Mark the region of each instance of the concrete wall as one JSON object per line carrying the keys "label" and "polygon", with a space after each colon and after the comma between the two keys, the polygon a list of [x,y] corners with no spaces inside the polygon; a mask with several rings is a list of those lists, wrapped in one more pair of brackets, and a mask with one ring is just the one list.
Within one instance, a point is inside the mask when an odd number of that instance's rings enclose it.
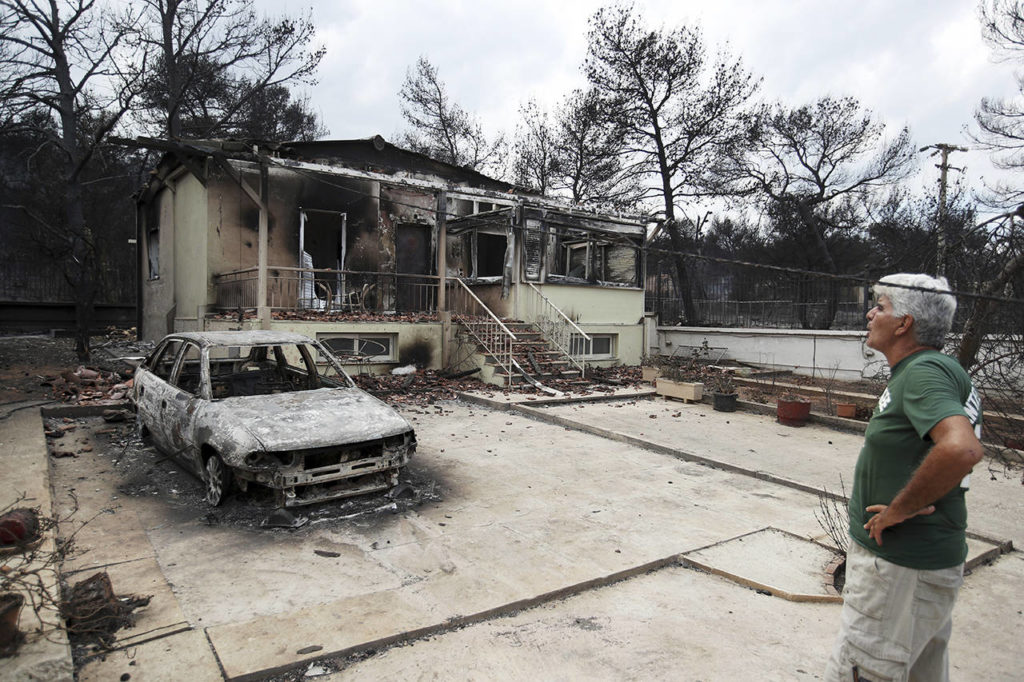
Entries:
{"label": "concrete wall", "polygon": [[175,312],[173,331],[200,331],[210,289],[208,264],[207,211],[207,190],[192,174],[185,174],[176,184],[174,195],[174,231],[173,252]]}
{"label": "concrete wall", "polygon": [[616,357],[606,360],[588,360],[588,363],[600,366],[635,365],[639,364],[644,352],[643,343],[643,328],[641,324],[625,325],[579,324],[584,332],[590,335],[597,334],[615,334],[616,338],[614,353]]}
{"label": "concrete wall", "polygon": [[886,374],[888,369],[883,355],[865,346],[866,332],[854,331],[788,330],[740,328],[708,328],[659,326],[650,340],[650,352],[680,356],[689,354],[691,347],[699,347],[705,339],[710,347],[724,349],[724,358],[768,368],[793,371],[800,374],[830,377],[834,369],[837,379],[851,381]]}
{"label": "concrete wall", "polygon": [[[174,284],[175,247],[174,242],[174,194],[172,189],[164,188],[154,199],[157,205],[150,210],[142,210],[140,215],[141,231],[138,247],[141,252],[140,277],[141,281],[140,302],[142,309],[142,328],[139,333],[143,340],[157,341],[170,332],[175,313]],[[159,224],[159,273],[155,276],[150,272],[149,253],[149,221],[155,219]]]}

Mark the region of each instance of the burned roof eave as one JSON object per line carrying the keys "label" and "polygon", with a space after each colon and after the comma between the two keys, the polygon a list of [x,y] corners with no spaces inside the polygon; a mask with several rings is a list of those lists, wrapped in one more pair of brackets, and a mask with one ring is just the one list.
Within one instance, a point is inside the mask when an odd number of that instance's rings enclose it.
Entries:
{"label": "burned roof eave", "polygon": [[[394,175],[342,166],[320,164],[272,156],[259,152],[259,146],[241,141],[205,141],[176,142],[141,137],[134,140],[114,140],[129,146],[161,150],[165,152],[152,179],[139,194],[138,203],[144,203],[150,199],[176,168],[184,167],[201,178],[207,158],[226,163],[233,161],[255,163],[300,172],[304,171],[376,181],[389,185],[436,191],[444,191],[453,197],[474,200],[482,199],[508,207],[517,204],[524,205],[524,218],[533,218],[580,229],[621,234],[646,234],[646,222],[640,217],[607,214],[568,205],[560,200],[531,194],[473,171],[423,157],[466,173],[470,172],[486,182],[480,184],[496,184],[504,189],[498,190],[461,184],[446,180],[432,180],[403,176],[400,169]],[[263,145],[275,152],[292,152],[288,145]],[[385,143],[387,147],[413,155],[424,156]],[[193,161],[203,160],[203,169],[198,169]],[[361,142],[375,143],[376,137]]]}
{"label": "burned roof eave", "polygon": [[536,219],[552,224],[593,232],[600,232],[621,235],[627,235],[643,237],[646,232],[646,225],[638,219],[629,219],[570,209],[552,208],[526,205],[524,209],[524,219]]}

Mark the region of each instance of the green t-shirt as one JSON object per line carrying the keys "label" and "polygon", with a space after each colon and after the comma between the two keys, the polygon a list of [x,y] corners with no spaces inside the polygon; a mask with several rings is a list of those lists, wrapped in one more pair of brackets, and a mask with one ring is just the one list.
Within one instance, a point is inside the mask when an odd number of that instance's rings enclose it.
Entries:
{"label": "green t-shirt", "polygon": [[924,350],[907,357],[892,368],[891,378],[872,415],[855,469],[853,490],[850,501],[850,532],[853,539],[877,555],[895,564],[915,569],[934,570],[958,565],[965,560],[967,552],[965,532],[967,523],[965,496],[968,478],[935,503],[936,510],[932,514],[913,517],[883,531],[883,546],[878,546],[863,527],[871,515],[864,508],[876,504],[888,504],[907,483],[933,444],[927,434],[941,420],[954,415],[965,415],[980,433],[981,401],[967,374],[954,359],[935,350]]}

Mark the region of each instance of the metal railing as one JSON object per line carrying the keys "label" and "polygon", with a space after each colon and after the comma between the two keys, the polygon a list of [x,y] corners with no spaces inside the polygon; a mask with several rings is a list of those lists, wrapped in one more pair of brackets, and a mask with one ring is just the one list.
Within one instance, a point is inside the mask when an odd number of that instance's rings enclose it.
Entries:
{"label": "metal railing", "polygon": [[447,304],[453,320],[460,323],[506,373],[508,384],[511,385],[513,368],[520,368],[513,356],[513,344],[517,341],[516,337],[498,317],[483,303],[461,279],[451,277],[448,281],[447,296]]}
{"label": "metal railing", "polygon": [[527,282],[529,289],[520,288],[527,313],[526,317],[537,325],[545,339],[563,353],[581,373],[581,378],[585,376],[585,358],[592,354],[592,338],[545,296],[533,283]]}
{"label": "metal railing", "polygon": [[[371,312],[382,313],[437,313],[438,276],[274,266],[268,269],[267,288],[267,304],[273,310],[318,311],[326,314]],[[253,267],[215,275],[213,279],[216,292],[216,308],[223,310],[256,308],[258,292],[258,270]]]}

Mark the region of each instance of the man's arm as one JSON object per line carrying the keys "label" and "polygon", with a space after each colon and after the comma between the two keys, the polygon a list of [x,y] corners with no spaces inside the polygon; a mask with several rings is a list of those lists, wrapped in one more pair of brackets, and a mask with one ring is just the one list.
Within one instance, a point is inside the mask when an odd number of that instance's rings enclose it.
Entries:
{"label": "man's arm", "polygon": [[866,508],[867,512],[878,512],[863,527],[869,531],[869,536],[882,546],[882,530],[919,514],[931,514],[934,510],[932,504],[955,487],[983,457],[983,449],[967,417],[957,415],[944,418],[932,428],[929,435],[934,444],[908,483],[896,496],[889,505],[873,505]]}

